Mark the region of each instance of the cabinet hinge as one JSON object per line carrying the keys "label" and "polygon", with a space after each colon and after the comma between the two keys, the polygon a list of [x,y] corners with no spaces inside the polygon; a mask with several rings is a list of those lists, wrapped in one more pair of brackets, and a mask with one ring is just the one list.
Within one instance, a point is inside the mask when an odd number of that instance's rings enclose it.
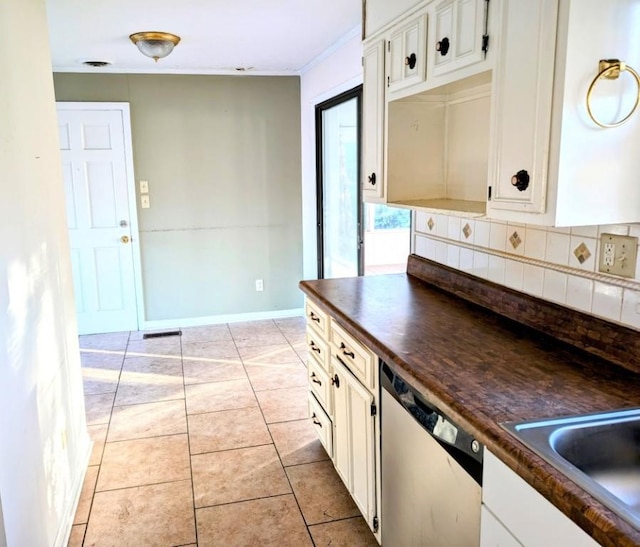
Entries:
{"label": "cabinet hinge", "polygon": [[376,532],[378,531],[379,525],[379,520],[377,516],[374,516],[373,521],[373,531]]}
{"label": "cabinet hinge", "polygon": [[486,57],[488,51],[489,43],[488,25],[489,21],[489,0],[485,0],[484,21],[484,26],[482,40],[482,52],[484,53],[484,57]]}
{"label": "cabinet hinge", "polygon": [[482,50],[485,56],[487,54],[489,46],[489,35],[485,34],[482,38]]}
{"label": "cabinet hinge", "polygon": [[488,201],[491,201],[492,195],[492,186],[488,186]]}
{"label": "cabinet hinge", "polygon": [[364,57],[361,57],[361,66],[365,67],[364,66]]}
{"label": "cabinet hinge", "polygon": [[377,413],[377,407],[375,403],[372,403],[371,406],[371,416],[375,416]]}

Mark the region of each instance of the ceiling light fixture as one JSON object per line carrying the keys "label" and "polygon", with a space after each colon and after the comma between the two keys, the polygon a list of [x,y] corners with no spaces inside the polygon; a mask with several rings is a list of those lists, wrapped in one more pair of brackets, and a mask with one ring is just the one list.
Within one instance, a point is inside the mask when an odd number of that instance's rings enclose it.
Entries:
{"label": "ceiling light fixture", "polygon": [[169,55],[180,41],[180,37],[170,33],[153,31],[135,33],[130,35],[130,39],[138,48],[140,52],[147,56],[152,58],[156,61]]}

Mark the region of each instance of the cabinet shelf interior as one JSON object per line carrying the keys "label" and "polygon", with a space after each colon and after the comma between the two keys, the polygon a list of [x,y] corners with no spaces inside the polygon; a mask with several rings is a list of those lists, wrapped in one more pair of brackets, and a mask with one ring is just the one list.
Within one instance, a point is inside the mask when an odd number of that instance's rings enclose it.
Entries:
{"label": "cabinet shelf interior", "polygon": [[489,143],[489,132],[491,97],[491,73],[487,72],[450,85],[388,103],[388,115],[387,198],[389,203],[424,208],[445,209],[454,212],[465,212],[475,215],[484,214],[486,207]]}

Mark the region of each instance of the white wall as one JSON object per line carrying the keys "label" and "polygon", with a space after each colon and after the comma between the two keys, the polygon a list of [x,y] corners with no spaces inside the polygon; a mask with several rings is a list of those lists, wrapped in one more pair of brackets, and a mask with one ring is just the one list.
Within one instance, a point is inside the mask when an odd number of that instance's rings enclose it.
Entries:
{"label": "white wall", "polygon": [[301,97],[302,179],[303,279],[313,279],[317,277],[316,203],[315,132],[315,106],[343,92],[351,89],[362,83],[362,56],[361,31],[359,27],[348,34],[337,44],[309,65],[301,74]]}
{"label": "white wall", "polygon": [[417,0],[367,0],[367,6],[365,20],[365,27],[366,37],[369,38],[379,30],[418,4]]}
{"label": "white wall", "polygon": [[57,131],[56,115],[44,0],[3,0],[0,4],[0,72],[3,76],[0,88],[0,271],[0,491],[3,521],[0,531],[9,547],[65,545],[89,453],[90,444],[86,430],[74,304]]}

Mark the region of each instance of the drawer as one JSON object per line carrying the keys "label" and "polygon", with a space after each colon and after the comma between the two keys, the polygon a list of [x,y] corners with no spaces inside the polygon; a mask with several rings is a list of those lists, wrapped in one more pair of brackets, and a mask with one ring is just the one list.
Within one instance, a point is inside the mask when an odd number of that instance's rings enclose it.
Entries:
{"label": "drawer", "polygon": [[327,314],[319,308],[315,302],[314,302],[307,297],[305,305],[305,315],[307,320],[307,324],[317,330],[320,335],[326,339],[329,333],[329,322]]}
{"label": "drawer", "polygon": [[308,372],[309,387],[314,394],[319,402],[330,417],[333,416],[332,395],[331,385],[329,376],[325,370],[319,366],[317,362],[313,359],[309,359],[307,368]]}
{"label": "drawer", "polygon": [[372,352],[350,335],[334,321],[332,320],[330,334],[331,350],[334,355],[360,380],[363,385],[372,390],[377,390],[377,369],[378,363]]}
{"label": "drawer", "polygon": [[321,337],[315,329],[308,327],[306,333],[306,339],[310,357],[311,355],[324,369],[327,374],[329,373],[330,353],[329,346],[325,339]]}
{"label": "drawer", "polygon": [[317,434],[329,457],[333,460],[333,433],[332,422],[314,396],[310,391],[309,396],[309,415]]}

